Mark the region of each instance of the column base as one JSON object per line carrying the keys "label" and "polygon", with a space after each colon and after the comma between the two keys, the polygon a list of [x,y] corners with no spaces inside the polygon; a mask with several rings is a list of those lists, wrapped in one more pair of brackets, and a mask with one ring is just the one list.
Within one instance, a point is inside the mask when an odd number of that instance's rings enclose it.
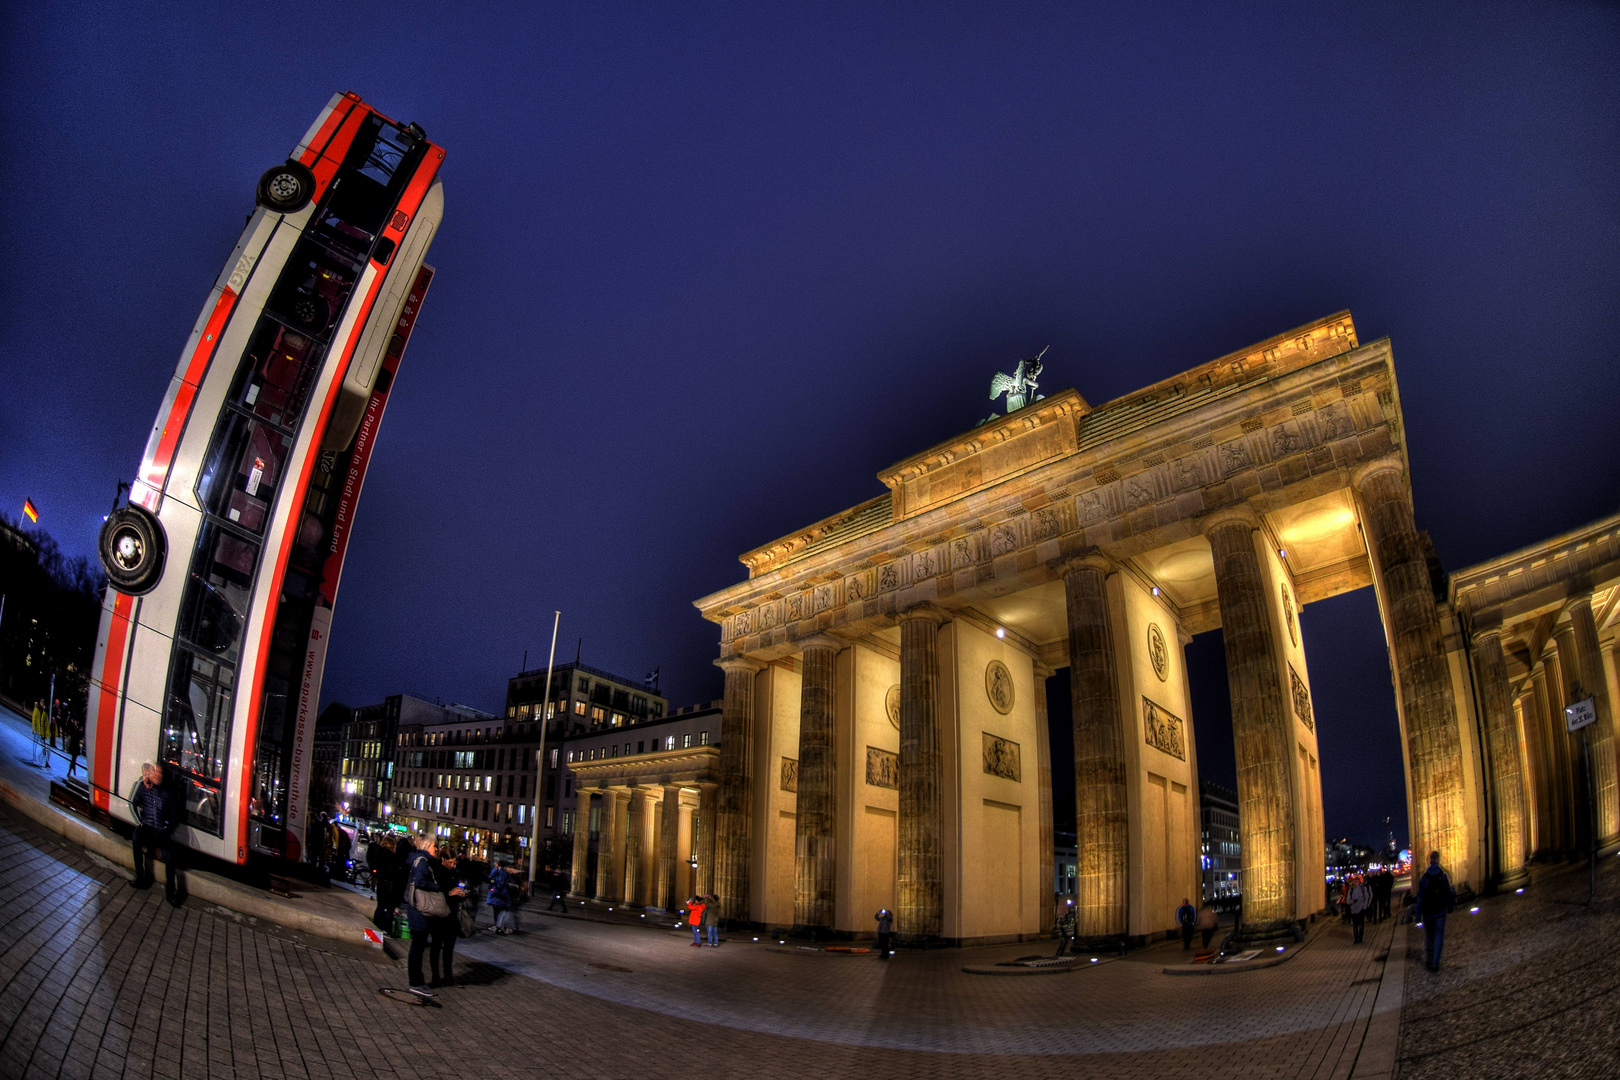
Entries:
{"label": "column base", "polygon": [[1620,851],[1620,834],[1617,834],[1600,841],[1597,853],[1599,857],[1611,857]]}
{"label": "column base", "polygon": [[1490,891],[1499,893],[1512,891],[1530,884],[1531,877],[1527,866],[1521,866],[1515,870],[1500,875],[1492,882]]}
{"label": "column base", "polygon": [[1073,951],[1080,951],[1114,953],[1121,956],[1125,955],[1131,943],[1128,935],[1105,935],[1101,936],[1080,936],[1075,939]]}
{"label": "column base", "polygon": [[1305,935],[1303,923],[1293,920],[1279,920],[1264,924],[1247,924],[1239,928],[1232,936],[1232,947],[1240,949],[1275,944],[1286,941],[1293,943],[1303,942]]}

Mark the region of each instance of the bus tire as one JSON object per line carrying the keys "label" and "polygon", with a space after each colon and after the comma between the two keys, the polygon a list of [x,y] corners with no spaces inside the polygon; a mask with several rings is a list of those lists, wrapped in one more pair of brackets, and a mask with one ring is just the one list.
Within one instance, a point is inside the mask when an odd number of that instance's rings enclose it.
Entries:
{"label": "bus tire", "polygon": [[286,214],[295,213],[307,206],[315,191],[315,178],[311,170],[299,162],[290,160],[284,164],[273,167],[264,173],[257,186],[256,199],[258,205],[274,212]]}
{"label": "bus tire", "polygon": [[166,552],[165,533],[158,519],[143,507],[136,505],[128,505],[115,509],[106,519],[99,533],[98,550],[102,567],[111,585],[120,592],[132,595],[140,595],[151,591],[162,576]]}

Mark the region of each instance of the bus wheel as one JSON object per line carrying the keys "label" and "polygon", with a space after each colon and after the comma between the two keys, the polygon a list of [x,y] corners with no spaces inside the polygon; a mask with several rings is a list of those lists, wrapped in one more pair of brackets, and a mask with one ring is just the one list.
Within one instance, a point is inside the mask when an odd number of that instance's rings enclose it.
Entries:
{"label": "bus wheel", "polygon": [[152,590],[161,576],[165,560],[165,536],[161,524],[149,511],[139,505],[127,505],[113,511],[103,525],[99,535],[98,550],[101,564],[112,586],[122,593],[139,596]]}
{"label": "bus wheel", "polygon": [[258,184],[256,198],[258,205],[277,213],[296,213],[308,204],[315,190],[315,178],[310,169],[296,161],[289,161],[265,171]]}

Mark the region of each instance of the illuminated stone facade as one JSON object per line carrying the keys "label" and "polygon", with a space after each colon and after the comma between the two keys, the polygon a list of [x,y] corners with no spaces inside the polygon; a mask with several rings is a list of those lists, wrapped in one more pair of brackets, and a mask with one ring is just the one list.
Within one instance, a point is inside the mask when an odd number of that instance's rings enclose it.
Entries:
{"label": "illuminated stone facade", "polygon": [[[1434,591],[1426,537],[1415,529],[1391,343],[1359,344],[1349,313],[1336,314],[1096,408],[1066,389],[880,472],[885,494],[741,556],[749,579],[696,602],[720,628],[727,736],[721,751],[716,885],[727,919],[868,933],[878,907],[892,907],[900,935],[967,943],[1034,937],[1051,927],[1051,768],[1045,735],[1044,676],[1072,667],[1081,934],[1094,938],[1148,938],[1171,930],[1181,897],[1199,895],[1197,765],[1184,646],[1195,632],[1224,628],[1237,755],[1246,919],[1254,932],[1283,927],[1323,906],[1324,848],[1316,726],[1298,607],[1356,588],[1375,587],[1389,639],[1408,769],[1414,849],[1439,849],[1456,882],[1481,885],[1493,871],[1483,776],[1512,777],[1515,766],[1485,753],[1455,605]],[[869,750],[898,754],[898,789],[869,784]],[[1614,657],[1579,643],[1602,635],[1576,629],[1574,648],[1594,673]],[[775,783],[787,758],[799,762],[795,792]],[[1522,679],[1504,700],[1524,701]]]}

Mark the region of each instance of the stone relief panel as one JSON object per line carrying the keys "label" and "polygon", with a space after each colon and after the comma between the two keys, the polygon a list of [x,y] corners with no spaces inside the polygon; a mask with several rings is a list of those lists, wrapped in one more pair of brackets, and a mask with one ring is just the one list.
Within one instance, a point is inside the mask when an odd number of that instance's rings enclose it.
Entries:
{"label": "stone relief panel", "polygon": [[752,612],[744,611],[734,617],[733,637],[746,636],[752,632]]}
{"label": "stone relief panel", "polygon": [[1282,609],[1291,641],[1296,647],[1299,643],[1298,630],[1293,599],[1287,584],[1279,583]]}
{"label": "stone relief panel", "polygon": [[1021,782],[1021,749],[1018,743],[993,735],[987,732],[982,732],[983,771],[988,774],[998,776],[1014,782]]}
{"label": "stone relief panel", "polygon": [[954,570],[972,566],[976,561],[974,537],[958,537],[951,542],[950,549],[951,568]]}
{"label": "stone relief panel", "polygon": [[1148,655],[1156,674],[1161,681],[1167,681],[1168,659],[1168,649],[1161,628],[1155,623],[1150,623],[1147,635],[1147,645]]}
{"label": "stone relief panel", "polygon": [[759,607],[758,612],[758,629],[761,633],[776,625],[778,604],[772,603]]}
{"label": "stone relief panel", "polygon": [[782,757],[780,771],[780,788],[784,791],[797,793],[799,760]]}
{"label": "stone relief panel", "polygon": [[1284,456],[1303,448],[1306,442],[1305,438],[1300,434],[1299,425],[1291,423],[1285,423],[1272,429],[1271,440],[1272,458]]}
{"label": "stone relief panel", "polygon": [[880,592],[893,591],[901,586],[900,563],[888,563],[878,569],[878,588]]}
{"label": "stone relief panel", "polygon": [[1145,741],[1148,745],[1180,760],[1186,761],[1184,721],[1158,705],[1144,695],[1142,699]]}
{"label": "stone relief panel", "polygon": [[1295,714],[1306,727],[1314,732],[1314,721],[1309,691],[1304,681],[1290,663],[1289,667],[1292,701]]}
{"label": "stone relief panel", "polygon": [[1132,510],[1153,504],[1158,498],[1154,479],[1151,473],[1145,473],[1125,480],[1125,499],[1126,507]]}
{"label": "stone relief panel", "polygon": [[817,614],[833,606],[834,600],[834,590],[832,585],[816,586],[812,591],[811,598],[810,614]]}
{"label": "stone relief panel", "polygon": [[1247,444],[1241,440],[1220,444],[1219,455],[1223,476],[1230,476],[1247,468],[1253,464]]}
{"label": "stone relief panel", "polygon": [[1171,465],[1171,476],[1174,486],[1179,490],[1203,486],[1203,475],[1198,460],[1193,457],[1177,458]]}
{"label": "stone relief panel", "polygon": [[1011,552],[1020,547],[1020,542],[1018,532],[1010,522],[995,526],[991,531],[990,541],[992,554],[997,556]]}
{"label": "stone relief panel", "polygon": [[885,711],[889,721],[897,732],[900,727],[901,690],[899,684],[893,684],[885,694]]}
{"label": "stone relief panel", "polygon": [[985,681],[987,697],[997,712],[1004,715],[1010,712],[1015,703],[1016,697],[1015,687],[1010,671],[1001,660],[993,660],[986,666]]}
{"label": "stone relief panel", "polygon": [[1056,507],[1045,507],[1035,511],[1031,516],[1031,526],[1034,537],[1037,541],[1051,539],[1062,534],[1062,520]]}
{"label": "stone relief panel", "polygon": [[931,550],[917,553],[912,560],[912,581],[916,582],[937,576],[941,568],[940,560],[935,551]]}
{"label": "stone relief panel", "polygon": [[898,755],[893,752],[869,746],[866,749],[866,783],[870,786],[893,789],[898,789],[899,772],[898,767]]}
{"label": "stone relief panel", "polygon": [[869,574],[862,573],[846,578],[844,595],[847,603],[864,598],[872,593]]}
{"label": "stone relief panel", "polygon": [[805,597],[802,592],[788,597],[785,602],[785,619],[790,622],[799,621],[805,617]]}

